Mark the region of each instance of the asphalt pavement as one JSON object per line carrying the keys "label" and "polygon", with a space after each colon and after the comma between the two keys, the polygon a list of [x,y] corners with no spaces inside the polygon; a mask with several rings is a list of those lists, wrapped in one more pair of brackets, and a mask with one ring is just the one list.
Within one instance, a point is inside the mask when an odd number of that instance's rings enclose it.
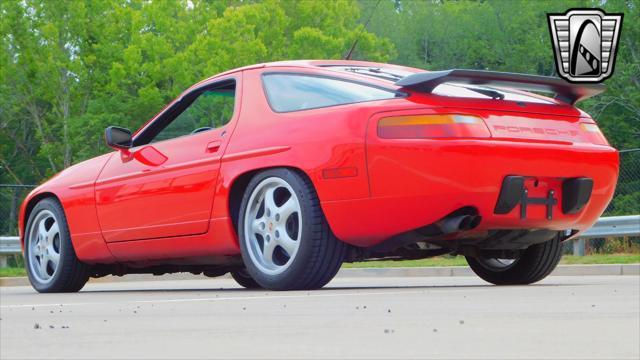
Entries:
{"label": "asphalt pavement", "polygon": [[78,294],[38,294],[28,287],[0,287],[0,358],[60,358],[69,359],[108,358],[367,358],[503,358],[640,359],[640,276],[552,276],[535,285],[500,287],[490,285],[475,277],[337,278],[323,290],[295,292],[252,291],[241,289],[230,279],[212,279],[98,283],[90,283]]}

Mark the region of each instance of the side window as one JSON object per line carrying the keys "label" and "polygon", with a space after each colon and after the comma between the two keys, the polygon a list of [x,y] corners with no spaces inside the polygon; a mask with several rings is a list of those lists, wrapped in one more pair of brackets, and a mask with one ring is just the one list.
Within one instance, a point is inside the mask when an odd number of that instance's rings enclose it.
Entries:
{"label": "side window", "polygon": [[187,107],[182,110],[173,120],[168,120],[162,129],[158,131],[150,142],[158,142],[220,127],[228,123],[231,119],[233,114],[235,103],[235,84],[219,88],[204,91],[194,96],[196,96]]}
{"label": "side window", "polygon": [[347,104],[368,101],[394,98],[403,95],[395,91],[383,89],[376,87],[339,79],[298,74],[285,74],[274,73],[263,75],[263,82],[267,98],[272,109],[277,112],[288,112]]}

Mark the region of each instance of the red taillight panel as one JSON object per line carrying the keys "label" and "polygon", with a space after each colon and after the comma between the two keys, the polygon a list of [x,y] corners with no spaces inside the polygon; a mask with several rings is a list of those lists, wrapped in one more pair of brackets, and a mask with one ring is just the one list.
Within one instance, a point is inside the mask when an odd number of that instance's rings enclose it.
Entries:
{"label": "red taillight panel", "polygon": [[580,122],[580,129],[587,141],[594,144],[601,145],[609,145],[609,144],[605,137],[599,128],[596,123]]}
{"label": "red taillight panel", "polygon": [[393,139],[447,138],[489,138],[491,135],[483,120],[477,116],[458,114],[438,114],[436,115],[414,115],[386,117],[379,120],[377,131],[379,137]]}
{"label": "red taillight panel", "polygon": [[485,110],[476,110],[467,112],[463,109],[447,109],[449,113],[431,114],[420,113],[396,114],[380,118],[377,123],[377,134],[381,139],[488,139],[533,142],[563,143],[567,144],[574,143],[601,145],[609,146],[606,139],[594,121],[589,118],[582,118],[529,113],[497,113]]}

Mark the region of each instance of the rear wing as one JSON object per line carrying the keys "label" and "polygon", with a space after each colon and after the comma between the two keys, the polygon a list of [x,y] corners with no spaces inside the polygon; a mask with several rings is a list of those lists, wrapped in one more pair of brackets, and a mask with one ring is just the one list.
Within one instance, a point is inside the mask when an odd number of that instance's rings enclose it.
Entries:
{"label": "rear wing", "polygon": [[417,73],[405,77],[394,84],[409,89],[431,93],[440,84],[450,82],[474,85],[484,85],[500,87],[513,88],[528,91],[550,92],[554,93],[556,99],[573,105],[577,102],[602,93],[607,88],[601,84],[578,84],[570,83],[559,78],[535,75],[477,70],[452,69],[441,71]]}

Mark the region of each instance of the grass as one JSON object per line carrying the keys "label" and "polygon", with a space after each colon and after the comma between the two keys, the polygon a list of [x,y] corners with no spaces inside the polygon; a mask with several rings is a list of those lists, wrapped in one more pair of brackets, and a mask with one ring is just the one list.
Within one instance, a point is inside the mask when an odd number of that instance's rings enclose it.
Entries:
{"label": "grass", "polygon": [[7,268],[0,268],[0,277],[11,277],[26,276],[26,270],[23,268],[9,267]]}
{"label": "grass", "polygon": [[[391,261],[377,261],[353,263],[348,263],[343,265],[344,268],[375,268],[398,267],[431,267],[454,266],[467,266],[466,260],[461,256],[454,257],[448,256],[417,260]],[[564,255],[560,264],[627,264],[640,263],[640,254],[596,254],[581,257],[570,255]],[[0,268],[0,277],[9,277],[26,276],[25,268],[17,268]]]}
{"label": "grass", "polygon": [[602,254],[600,255],[590,255],[581,257],[577,256],[569,255],[563,257],[561,261],[562,264],[627,264],[640,263],[640,254]]}
{"label": "grass", "polygon": [[[393,261],[379,261],[365,262],[345,264],[343,267],[348,268],[375,268],[398,267],[421,267],[456,266],[467,266],[465,258],[461,256],[453,257],[445,256],[443,257],[437,257],[419,260]],[[597,254],[578,257],[580,256],[566,255],[562,257],[561,264],[625,264],[640,263],[640,254]]]}

